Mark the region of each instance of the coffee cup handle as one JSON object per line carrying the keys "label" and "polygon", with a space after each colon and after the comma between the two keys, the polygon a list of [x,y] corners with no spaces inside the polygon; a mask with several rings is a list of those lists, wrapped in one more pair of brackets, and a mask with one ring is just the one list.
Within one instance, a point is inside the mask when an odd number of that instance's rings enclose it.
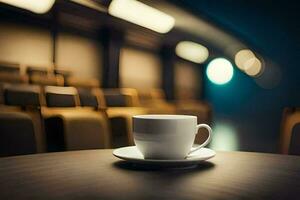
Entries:
{"label": "coffee cup handle", "polygon": [[194,134],[196,135],[198,134],[198,130],[201,128],[206,128],[208,131],[208,137],[205,142],[195,148],[194,148],[188,153],[190,154],[196,151],[210,143],[211,139],[212,130],[210,126],[206,124],[198,124],[197,127],[197,132]]}

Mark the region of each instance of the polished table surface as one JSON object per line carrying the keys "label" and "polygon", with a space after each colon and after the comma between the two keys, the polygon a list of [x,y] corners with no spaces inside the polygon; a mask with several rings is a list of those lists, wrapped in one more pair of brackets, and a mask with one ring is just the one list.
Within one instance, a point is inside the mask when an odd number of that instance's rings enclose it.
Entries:
{"label": "polished table surface", "polygon": [[0,199],[117,199],[240,199],[300,199],[300,157],[269,154],[238,152],[217,152],[216,157],[194,168],[186,169],[159,169],[143,166],[129,164],[114,157],[111,150],[88,150],[84,151],[75,151],[3,158],[0,159]]}

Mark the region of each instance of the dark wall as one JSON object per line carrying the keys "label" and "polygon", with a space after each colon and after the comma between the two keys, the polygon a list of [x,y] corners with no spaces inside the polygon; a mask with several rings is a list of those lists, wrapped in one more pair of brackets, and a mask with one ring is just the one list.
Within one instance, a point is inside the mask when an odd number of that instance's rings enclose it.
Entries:
{"label": "dark wall", "polygon": [[[265,89],[258,85],[255,80],[247,76],[235,68],[235,73],[233,79],[229,84],[222,86],[215,86],[206,79],[205,95],[207,100],[213,104],[215,111],[215,123],[222,121],[226,121],[233,126],[237,133],[240,144],[238,149],[242,150],[272,152],[277,152],[279,138],[281,117],[283,108],[287,106],[300,106],[300,94],[299,37],[299,16],[298,11],[299,5],[294,1],[262,1],[256,0],[252,1],[218,0],[190,0],[186,1],[175,1],[183,5],[188,9],[196,14],[203,16],[208,20],[232,34],[248,45],[252,49],[262,55],[265,59],[265,66],[272,71],[269,77],[262,77],[263,81],[269,79],[269,89]],[[276,84],[277,80],[273,80],[278,74],[281,78],[280,82]]]}

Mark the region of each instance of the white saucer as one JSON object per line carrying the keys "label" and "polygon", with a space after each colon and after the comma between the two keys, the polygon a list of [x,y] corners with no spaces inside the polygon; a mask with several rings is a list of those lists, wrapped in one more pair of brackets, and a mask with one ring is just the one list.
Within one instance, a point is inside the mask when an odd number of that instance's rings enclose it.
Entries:
{"label": "white saucer", "polygon": [[163,160],[149,159],[145,159],[136,146],[127,146],[129,147],[124,147],[116,149],[113,151],[113,155],[119,158],[132,163],[142,164],[149,165],[155,165],[169,167],[178,167],[185,166],[194,165],[198,164],[215,156],[216,154],[217,153],[213,150],[208,148],[202,148],[197,151],[194,152],[187,157],[188,158],[177,160]]}

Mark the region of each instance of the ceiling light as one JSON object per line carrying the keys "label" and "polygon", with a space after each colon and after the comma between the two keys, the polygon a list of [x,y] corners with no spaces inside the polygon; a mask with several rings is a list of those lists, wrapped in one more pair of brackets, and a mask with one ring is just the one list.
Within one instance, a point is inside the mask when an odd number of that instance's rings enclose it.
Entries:
{"label": "ceiling light", "polygon": [[180,57],[193,62],[198,63],[202,63],[208,58],[209,54],[209,53],[208,49],[204,46],[200,44],[189,41],[183,41],[178,43],[175,50],[177,55]]}
{"label": "ceiling light", "polygon": [[260,61],[260,60],[255,57],[256,58],[253,58],[244,63],[245,73],[248,74],[250,76],[256,76],[260,74],[262,70],[262,65]]}
{"label": "ceiling light", "polygon": [[228,83],[232,78],[233,76],[233,68],[231,62],[224,58],[215,58],[217,59],[213,59],[208,65],[206,72],[208,79],[212,82],[216,84],[221,85]]}
{"label": "ceiling light", "polygon": [[0,2],[1,2],[17,7],[25,9],[31,11],[35,13],[41,14],[45,13],[51,9],[55,1],[56,0],[0,0]]}
{"label": "ceiling light", "polygon": [[235,63],[239,69],[244,70],[245,70],[245,66],[244,66],[246,62],[254,58],[255,58],[255,56],[253,52],[251,50],[247,49],[243,49],[236,53],[235,58]]}
{"label": "ceiling light", "polygon": [[110,15],[120,18],[133,23],[147,28],[160,33],[166,33],[170,31],[173,27],[175,23],[175,19],[171,16],[166,14],[165,13],[147,5],[138,1],[134,0],[114,0],[110,3],[108,11]]}

